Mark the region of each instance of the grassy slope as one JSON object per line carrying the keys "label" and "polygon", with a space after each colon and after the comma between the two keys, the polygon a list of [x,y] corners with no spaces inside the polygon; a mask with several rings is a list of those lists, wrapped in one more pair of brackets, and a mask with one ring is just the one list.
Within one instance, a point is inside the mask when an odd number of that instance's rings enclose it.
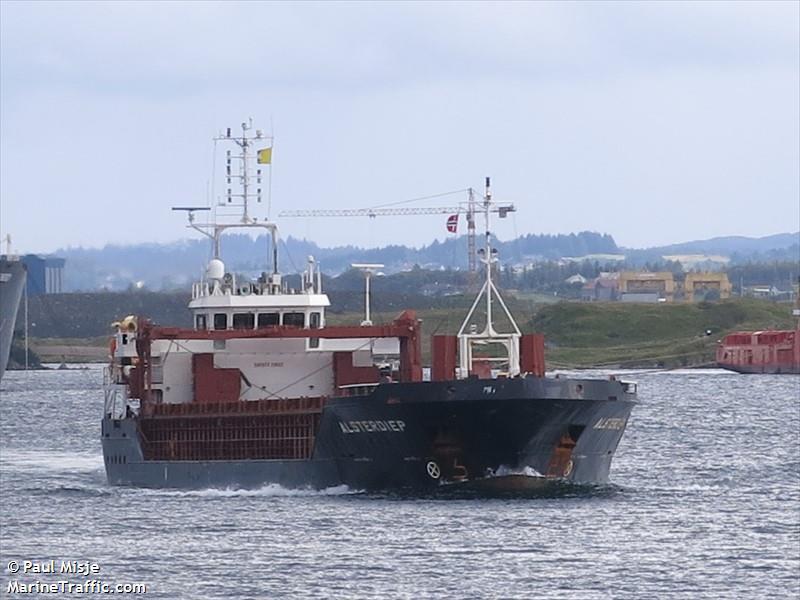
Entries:
{"label": "grassy slope", "polygon": [[[526,329],[545,332],[550,347],[548,357],[554,365],[575,366],[591,366],[611,364],[630,365],[655,365],[674,366],[713,363],[717,340],[730,331],[793,327],[791,312],[788,306],[763,301],[735,299],[716,303],[682,304],[565,303],[542,308],[526,325]],[[711,330],[711,334],[706,337],[705,330]]]}
{"label": "grassy slope", "polygon": [[[658,365],[671,366],[704,364],[713,362],[716,341],[730,331],[793,327],[791,309],[788,305],[756,300],[736,299],[717,303],[685,304],[641,304],[561,302],[553,304],[536,304],[529,298],[508,298],[509,306],[524,332],[538,331],[545,334],[548,346],[547,356],[550,367],[585,367],[607,365],[644,366]],[[461,297],[439,299],[439,307],[416,311],[423,322],[423,355],[427,365],[430,355],[430,335],[434,333],[456,333],[469,307],[469,299]],[[107,336],[91,338],[33,339],[31,345],[46,360],[60,361],[63,355],[69,361],[104,360]],[[329,325],[358,324],[364,316],[361,312],[336,313],[328,312]],[[397,311],[374,313],[373,320],[377,323],[389,321],[397,315]],[[705,329],[711,329],[711,336],[704,336]]]}
{"label": "grassy slope", "polygon": [[59,362],[63,360],[69,363],[106,362],[108,355],[109,338],[111,334],[107,336],[100,336],[88,338],[31,338],[30,343],[31,350],[36,353],[42,362]]}
{"label": "grassy slope", "polygon": [[[610,365],[639,366],[679,366],[713,364],[716,342],[730,331],[793,327],[790,306],[757,300],[737,299],[714,303],[684,304],[648,304],[560,302],[555,304],[535,305],[529,300],[509,300],[509,306],[524,332],[542,332],[546,335],[548,364],[552,367],[585,367]],[[423,355],[427,364],[429,360],[430,338],[431,333],[456,333],[466,312],[463,301],[455,299],[449,307],[417,311],[423,322]],[[354,313],[329,316],[329,324],[358,323],[363,316]],[[374,322],[390,321],[396,314],[377,313]],[[706,336],[705,331],[711,329],[711,334]]]}

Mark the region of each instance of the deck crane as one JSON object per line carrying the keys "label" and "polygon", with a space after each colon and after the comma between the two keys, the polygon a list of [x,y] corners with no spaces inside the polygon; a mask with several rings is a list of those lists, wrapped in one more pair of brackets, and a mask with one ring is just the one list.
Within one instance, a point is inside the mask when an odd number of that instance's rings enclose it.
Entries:
{"label": "deck crane", "polygon": [[[466,214],[467,223],[468,261],[469,272],[474,273],[477,269],[475,216],[479,203],[476,199],[476,191],[472,188],[467,188],[468,200],[456,206],[424,207],[367,208],[345,209],[326,209],[286,210],[279,213],[278,217],[367,217],[374,218],[380,216],[409,216],[439,214]],[[490,211],[498,214],[499,218],[506,218],[507,214],[516,210],[513,204],[491,205]],[[491,202],[490,178],[486,176],[486,188],[481,204]]]}

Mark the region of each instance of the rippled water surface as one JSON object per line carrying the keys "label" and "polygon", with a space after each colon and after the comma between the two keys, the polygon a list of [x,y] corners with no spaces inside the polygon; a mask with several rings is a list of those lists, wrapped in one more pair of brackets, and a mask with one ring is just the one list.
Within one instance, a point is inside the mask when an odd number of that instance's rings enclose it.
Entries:
{"label": "rippled water surface", "polygon": [[[290,491],[270,486],[258,491],[206,490],[187,492],[113,488],[106,485],[98,434],[102,400],[100,370],[6,372],[0,402],[0,461],[2,597],[11,581],[49,583],[65,579],[64,575],[8,573],[8,561],[80,560],[97,562],[102,570],[91,578],[114,584],[145,583],[148,598],[435,598],[800,598],[800,376],[745,376],[716,371],[627,374],[639,382],[640,399],[615,458],[611,486],[600,488],[560,488],[530,498],[425,498],[367,495],[340,487],[320,493]],[[77,583],[88,578],[68,576]]]}

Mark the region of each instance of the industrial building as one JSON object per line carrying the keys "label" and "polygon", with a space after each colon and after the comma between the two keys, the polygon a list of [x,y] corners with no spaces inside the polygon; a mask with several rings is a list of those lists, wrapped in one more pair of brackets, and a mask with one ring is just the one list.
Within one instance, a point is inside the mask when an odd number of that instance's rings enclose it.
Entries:
{"label": "industrial building", "polygon": [[620,300],[624,301],[643,302],[674,301],[675,293],[675,283],[673,273],[668,271],[660,272],[640,272],[627,271],[619,273],[619,290]]}
{"label": "industrial building", "polygon": [[612,301],[653,303],[658,302],[671,302],[683,300],[687,302],[726,299],[731,297],[732,286],[726,273],[716,272],[695,272],[687,273],[683,281],[676,281],[675,275],[671,272],[624,271],[617,273],[604,273],[601,277],[587,281],[582,288],[581,298],[585,301]]}
{"label": "industrial building", "polygon": [[710,294],[712,299],[723,299],[730,298],[732,290],[732,286],[726,273],[712,272],[699,273],[694,272],[687,273],[684,282],[684,299],[688,302],[704,299]]}
{"label": "industrial building", "polygon": [[63,292],[63,274],[65,263],[65,259],[56,257],[42,257],[37,255],[29,254],[22,257],[22,261],[25,265],[27,270],[27,295],[32,296],[46,294],[54,294]]}

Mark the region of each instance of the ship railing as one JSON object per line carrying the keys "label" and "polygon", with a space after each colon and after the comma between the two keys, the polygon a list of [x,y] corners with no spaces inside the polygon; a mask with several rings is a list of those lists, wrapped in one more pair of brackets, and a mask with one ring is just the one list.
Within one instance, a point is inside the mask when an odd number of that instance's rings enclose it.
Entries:
{"label": "ship railing", "polygon": [[375,388],[379,385],[379,382],[374,382],[370,383],[363,383],[349,384],[337,386],[344,396],[365,396],[371,394]]}

